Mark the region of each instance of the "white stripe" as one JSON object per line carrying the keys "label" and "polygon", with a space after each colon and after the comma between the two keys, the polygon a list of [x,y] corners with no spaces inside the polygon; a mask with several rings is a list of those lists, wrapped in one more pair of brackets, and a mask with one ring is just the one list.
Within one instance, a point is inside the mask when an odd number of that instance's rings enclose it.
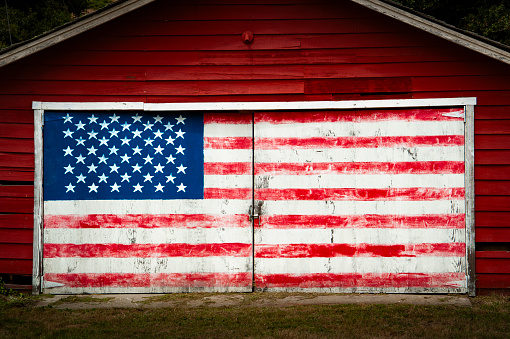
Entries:
{"label": "white stripe", "polygon": [[464,272],[465,263],[465,259],[460,257],[351,257],[336,257],[332,258],[255,258],[256,273],[261,274],[299,274],[322,273],[435,273]]}
{"label": "white stripe", "polygon": [[251,207],[251,200],[238,200],[218,199],[200,200],[181,200],[87,200],[65,201],[44,201],[44,213],[48,215],[70,215],[75,214],[79,215],[94,214],[195,214],[240,214],[244,213],[249,214]]}
{"label": "white stripe", "polygon": [[[197,292],[220,293],[229,293],[252,292],[252,286],[250,283],[249,286],[242,287],[228,286],[199,287],[193,286],[171,287],[162,286],[146,287],[111,287],[107,286],[95,287],[81,287],[77,288],[69,287],[62,287],[43,289],[43,293],[52,294],[81,294],[85,293],[92,294],[117,294],[121,293],[125,294],[140,293],[148,294],[157,293],[188,293]],[[99,304],[94,304],[94,308],[111,308],[109,304],[100,302]],[[141,306],[135,302],[131,304],[124,304],[122,308],[137,308]],[[448,291],[444,293],[450,293]]]}
{"label": "white stripe", "polygon": [[278,215],[283,213],[289,215],[356,215],[373,214],[380,215],[397,213],[403,215],[439,214],[460,213],[464,213],[465,209],[465,204],[464,200],[441,200],[439,201],[265,201],[262,207],[262,211],[261,215]]}
{"label": "white stripe", "polygon": [[48,258],[44,259],[44,273],[136,273],[229,273],[252,272],[251,257],[171,257],[167,258]]}
{"label": "white stripe", "polygon": [[[452,146],[450,147],[414,147],[376,148],[343,148],[321,149],[297,149],[255,150],[255,163],[298,163],[313,162],[325,163],[334,162],[401,162],[424,161],[464,161],[464,146]],[[212,150],[206,150],[204,152],[206,161],[213,161],[217,153]],[[229,155],[235,159],[236,152],[232,151]],[[222,156],[224,158],[228,152],[224,152]],[[245,155],[242,159],[246,159]]]}
{"label": "white stripe", "polygon": [[[454,187],[464,187],[464,174],[370,174],[356,175],[345,174],[331,175],[306,175],[305,171],[302,175],[257,175],[255,180],[256,188],[273,188],[277,189],[292,188],[381,188],[430,187],[439,188]],[[247,187],[251,187],[251,181]],[[234,186],[238,188],[244,186]],[[228,184],[227,180],[224,184]]]}
{"label": "white stripe", "polygon": [[204,124],[204,137],[248,137],[252,137],[252,124],[219,124],[213,123],[211,124]]}
{"label": "white stripe", "polygon": [[[411,287],[400,287],[396,288],[392,287],[340,287],[314,288],[288,287],[270,287],[264,288],[264,292],[275,292],[279,293],[283,292],[318,293],[336,293],[340,294],[347,293],[371,293],[375,294],[386,293],[401,293],[422,294],[427,293],[448,294],[452,293],[463,294],[467,293],[466,285],[466,281],[450,281],[451,286],[457,286],[459,287],[445,288]],[[359,302],[355,295],[353,295],[351,300],[344,303],[357,303]],[[44,293],[61,294],[66,294],[64,293],[55,293],[51,291],[48,291]],[[128,292],[107,292],[110,293],[130,293]]]}
{"label": "white stripe", "polygon": [[432,243],[440,243],[465,242],[465,229],[379,229],[375,228],[367,229],[360,228],[350,229],[298,229],[255,229],[255,244],[325,244],[332,243],[359,244],[363,243],[376,244],[409,244]]}
{"label": "white stripe", "polygon": [[251,175],[204,175],[204,187],[207,188],[252,188],[253,184],[252,177]]}
{"label": "white stripe", "polygon": [[204,149],[204,162],[227,162],[225,163],[234,162],[252,162],[252,149]]}
{"label": "white stripe", "polygon": [[297,123],[282,124],[260,123],[255,123],[255,138],[293,138],[297,137],[301,138],[314,137],[364,137],[387,136],[419,136],[442,135],[464,135],[464,126],[463,121],[414,121],[393,120],[389,121],[357,122],[349,122],[345,121],[335,122]]}
{"label": "white stripe", "polygon": [[195,244],[206,243],[244,243],[251,244],[251,228],[196,228],[192,229],[170,228],[110,228],[88,229],[66,229],[50,228],[44,230],[44,243],[95,244],[107,243],[123,244],[160,244],[183,243]]}

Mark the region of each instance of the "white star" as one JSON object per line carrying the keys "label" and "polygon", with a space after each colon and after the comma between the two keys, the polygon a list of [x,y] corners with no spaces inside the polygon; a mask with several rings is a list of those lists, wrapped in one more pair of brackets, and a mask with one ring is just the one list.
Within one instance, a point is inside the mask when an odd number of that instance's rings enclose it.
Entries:
{"label": "white star", "polygon": [[103,138],[99,140],[100,144],[99,146],[103,145],[108,146],[109,139],[106,139],[103,135]]}
{"label": "white star", "polygon": [[149,138],[145,139],[144,138],[145,143],[145,147],[146,146],[150,144],[152,147],[152,144],[154,140],[153,140]]}
{"label": "white star", "polygon": [[159,154],[158,153],[162,155],[163,155],[162,151],[165,149],[163,148],[159,145],[155,148],[154,147],[155,153],[155,154]]}
{"label": "white star", "polygon": [[86,140],[84,139],[80,136],[80,138],[78,139],[76,139],[74,140],[78,143],[77,144],[76,146],[81,145],[85,146],[84,143]]}
{"label": "white star", "polygon": [[123,127],[122,131],[127,130],[125,129],[129,130],[129,129],[131,125],[132,124],[128,124],[126,121],[125,123],[121,125]]}
{"label": "white star", "polygon": [[129,147],[129,141],[130,143],[131,139],[129,139],[126,137],[125,136],[122,140],[121,138],[122,144],[121,146],[125,144],[127,144]]}
{"label": "white star", "polygon": [[93,145],[89,148],[86,149],[89,151],[88,155],[92,154],[95,155],[96,155],[97,148],[96,150]]}
{"label": "white star", "polygon": [[93,191],[97,193],[97,190],[99,186],[96,186],[93,182],[92,185],[88,186],[89,188],[89,193],[91,193]]}
{"label": "white star", "polygon": [[149,156],[151,155],[147,155],[147,157],[143,158],[145,161],[144,165],[145,164],[150,163],[152,164],[152,160],[155,159]]}
{"label": "white star", "polygon": [[186,149],[181,146],[183,145],[178,146],[180,147],[175,148],[177,152],[175,153],[178,154],[180,153],[184,155],[184,150]]}
{"label": "white star", "polygon": [[111,154],[109,155],[113,154],[117,155],[117,151],[120,149],[118,149],[114,146],[111,148],[109,148],[110,152],[109,154]]}
{"label": "white star", "polygon": [[93,163],[89,166],[87,166],[89,169],[88,173],[92,172],[96,173],[96,170],[98,166],[95,166]]}
{"label": "white star", "polygon": [[68,149],[63,149],[64,153],[65,152],[64,156],[70,155],[72,156],[73,149],[70,149],[69,145],[67,148]]}
{"label": "white star", "polygon": [[63,131],[64,135],[65,134],[64,138],[68,137],[72,138],[72,136],[74,132],[70,131],[68,127],[67,131]]}
{"label": "white star", "polygon": [[70,122],[71,124],[72,122],[73,117],[71,117],[68,112],[67,114],[64,118],[64,123]]}
{"label": "white star", "polygon": [[117,185],[117,183],[113,183],[115,184],[110,186],[112,188],[111,192],[115,191],[120,192],[119,189],[121,186],[122,185]]}
{"label": "white star", "polygon": [[159,116],[154,117],[155,121],[155,125],[157,123],[161,123],[162,125],[162,121],[163,117],[162,117],[158,115]]}
{"label": "white star", "polygon": [[111,170],[110,169],[110,173],[114,172],[118,173],[118,169],[121,168],[114,163],[112,166],[109,166]]}
{"label": "white star", "polygon": [[99,164],[103,163],[106,164],[108,163],[106,162],[108,158],[105,157],[103,153],[103,155],[97,159],[99,159]]}
{"label": "white star", "polygon": [[141,133],[144,131],[140,131],[137,129],[134,131],[132,131],[133,135],[133,139],[137,137],[140,137],[141,139]]}
{"label": "white star", "polygon": [[77,125],[77,130],[81,129],[86,130],[84,129],[85,123],[84,125],[81,121],[81,119],[78,124],[75,124],[76,127]]}
{"label": "white star", "polygon": [[137,185],[132,186],[134,187],[134,191],[132,192],[135,192],[140,191],[138,192],[142,193],[142,188],[145,186],[141,186],[138,182]]}
{"label": "white star", "polygon": [[132,158],[126,154],[128,153],[124,154],[126,155],[119,157],[123,160],[122,161],[121,163],[125,162],[129,163],[129,159]]}
{"label": "white star", "polygon": [[127,172],[123,175],[121,175],[122,180],[121,182],[127,181],[128,182],[130,181],[128,180],[132,177],[128,175]]}
{"label": "white star", "polygon": [[184,134],[187,132],[182,132],[181,128],[177,133],[176,131],[176,138],[179,138],[180,137],[184,139]]}
{"label": "white star", "polygon": [[159,184],[155,186],[155,190],[156,188],[155,192],[161,191],[162,193],[163,191],[164,186],[162,185],[160,184],[162,183],[157,183]]}
{"label": "white star", "polygon": [[121,116],[117,116],[114,112],[114,115],[109,117],[111,119],[111,123],[116,122],[118,122],[118,120],[120,117]]}
{"label": "white star", "polygon": [[98,118],[94,116],[94,114],[91,115],[93,116],[86,118],[89,119],[89,124],[96,123],[97,125],[97,120]]}
{"label": "white star", "polygon": [[133,123],[137,122],[137,121],[141,123],[141,120],[143,116],[139,116],[137,112],[136,115],[131,117],[134,119]]}
{"label": "white star", "polygon": [[113,128],[110,132],[109,130],[110,136],[110,138],[115,137],[113,136],[118,137],[118,133],[121,132],[114,129],[116,128]]}
{"label": "white star", "polygon": [[81,182],[85,183],[85,180],[86,176],[83,176],[82,172],[79,176],[76,176],[77,180],[78,180],[77,183]]}
{"label": "white star", "polygon": [[185,174],[185,169],[186,171],[187,167],[184,167],[181,163],[181,165],[177,167],[177,171],[178,169],[177,173],[183,172],[181,173]]}
{"label": "white star", "polygon": [[174,179],[177,177],[173,177],[171,173],[169,176],[166,176],[167,180],[166,182],[168,183],[170,180],[173,184],[174,183]]}
{"label": "white star", "polygon": [[163,169],[165,166],[160,165],[160,163],[157,164],[159,165],[154,166],[155,170],[155,174],[156,173],[160,172],[163,173]]}
{"label": "white star", "polygon": [[154,124],[150,124],[149,120],[147,123],[142,126],[146,127],[144,129],[144,131],[148,129],[151,130],[153,129],[151,128],[155,125]]}
{"label": "white star", "polygon": [[133,153],[134,151],[133,155],[137,154],[141,155],[141,151],[142,149],[137,146],[134,148],[133,149]]}
{"label": "white star", "polygon": [[177,122],[176,124],[182,123],[183,125],[185,124],[184,121],[186,118],[182,117],[182,116],[181,114],[178,118],[174,118],[178,121]]}
{"label": "white star", "polygon": [[73,171],[75,167],[71,167],[70,163],[67,167],[64,167],[65,171],[66,170],[64,174],[66,174],[70,172],[72,175],[73,173]]}
{"label": "white star", "polygon": [[96,131],[95,133],[93,129],[91,132],[87,132],[87,133],[89,136],[88,140],[89,138],[89,141],[92,137],[93,138],[97,139],[97,137],[96,137],[98,133]]}
{"label": "white star", "polygon": [[174,164],[174,160],[177,158],[175,158],[171,155],[168,157],[166,157],[167,161],[167,164],[171,162],[173,164]]}
{"label": "white star", "polygon": [[74,157],[78,160],[77,161],[76,163],[81,163],[85,164],[84,159],[85,161],[86,157],[84,157],[80,154],[78,157]]}
{"label": "white star", "polygon": [[99,179],[99,183],[103,182],[107,183],[107,181],[108,175],[107,177],[104,173],[98,177]]}
{"label": "white star", "polygon": [[142,177],[144,177],[144,182],[147,181],[152,182],[152,178],[155,176],[151,176],[150,173],[146,173],[148,174]]}
{"label": "white star", "polygon": [[108,129],[108,127],[110,123],[107,123],[105,120],[101,123],[98,124],[101,126],[101,130],[104,129]]}
{"label": "white star", "polygon": [[162,135],[165,134],[158,129],[158,131],[154,132],[155,138],[155,139],[159,137],[161,139],[162,139]]}
{"label": "white star", "polygon": [[177,192],[181,191],[185,192],[185,188],[188,186],[184,186],[182,182],[181,184],[177,186],[178,190]]}
{"label": "white star", "polygon": [[73,183],[69,183],[69,185],[64,187],[67,189],[66,192],[67,194],[69,191],[74,192],[74,188],[77,187],[71,184]]}
{"label": "white star", "polygon": [[165,130],[173,130],[173,126],[175,126],[170,123],[167,123],[165,126]]}
{"label": "white star", "polygon": [[142,166],[139,166],[138,163],[134,166],[130,166],[133,167],[133,173],[139,171],[137,172],[141,173],[140,168],[141,170]]}
{"label": "white star", "polygon": [[166,139],[165,140],[167,141],[167,145],[170,144],[172,144],[173,145],[175,140],[176,139],[174,139],[170,136]]}

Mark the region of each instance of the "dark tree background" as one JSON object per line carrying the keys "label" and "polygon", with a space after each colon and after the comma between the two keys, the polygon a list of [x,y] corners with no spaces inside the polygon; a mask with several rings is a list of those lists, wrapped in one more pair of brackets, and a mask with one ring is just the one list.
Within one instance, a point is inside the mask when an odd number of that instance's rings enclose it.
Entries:
{"label": "dark tree background", "polygon": [[[11,46],[7,21],[7,12],[11,30],[12,44],[29,39],[70,21],[74,18],[83,14],[88,9],[98,9],[116,0],[0,0],[0,48]],[[510,45],[510,0],[393,0],[403,5],[434,17],[462,29],[472,31],[493,40]]]}

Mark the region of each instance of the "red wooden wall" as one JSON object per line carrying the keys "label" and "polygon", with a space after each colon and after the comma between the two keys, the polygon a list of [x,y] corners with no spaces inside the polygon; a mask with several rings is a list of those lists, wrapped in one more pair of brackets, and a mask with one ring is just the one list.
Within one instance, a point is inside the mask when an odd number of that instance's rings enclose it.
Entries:
{"label": "red wooden wall", "polygon": [[[428,34],[348,1],[279,0],[195,1],[181,2],[159,1],[41,52],[0,68],[0,274],[31,275],[32,266],[33,158],[33,120],[32,101],[141,101],[145,102],[357,100],[405,98],[478,97],[478,104],[475,109],[475,140],[477,283],[479,289],[510,288],[510,150],[510,66]],[[241,41],[241,33],[246,30],[254,32],[254,42],[248,46]]]}

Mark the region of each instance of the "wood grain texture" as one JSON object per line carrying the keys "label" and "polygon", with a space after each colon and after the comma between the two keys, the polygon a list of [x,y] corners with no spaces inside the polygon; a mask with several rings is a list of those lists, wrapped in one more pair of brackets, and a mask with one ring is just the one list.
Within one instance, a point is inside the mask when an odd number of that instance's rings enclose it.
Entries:
{"label": "wood grain texture", "polygon": [[476,232],[476,242],[510,242],[510,228],[488,227],[479,227]]}
{"label": "wood grain texture", "polygon": [[31,258],[23,260],[24,259],[6,259],[2,257],[0,260],[0,270],[3,274],[24,275],[30,275],[32,272],[32,262]]}

